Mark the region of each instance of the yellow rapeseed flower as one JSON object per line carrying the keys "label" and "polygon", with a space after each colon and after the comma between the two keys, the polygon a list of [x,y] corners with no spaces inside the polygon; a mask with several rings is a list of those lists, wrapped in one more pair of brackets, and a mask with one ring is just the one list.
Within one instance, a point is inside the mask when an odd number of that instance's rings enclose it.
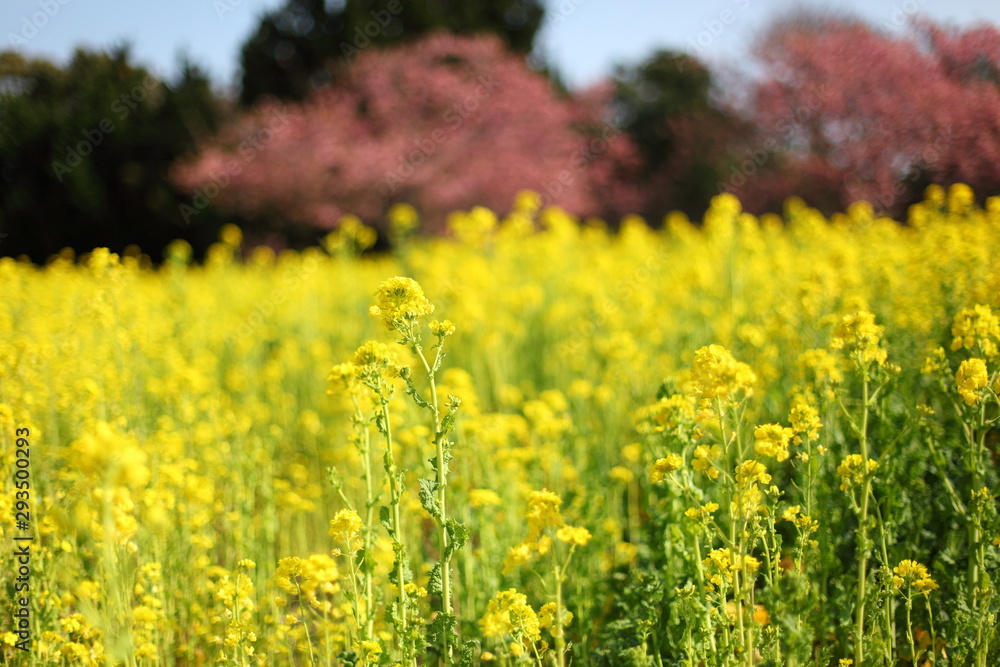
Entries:
{"label": "yellow rapeseed flower", "polygon": [[528,523],[530,539],[537,539],[543,530],[550,527],[559,527],[563,525],[563,520],[560,510],[562,499],[556,494],[545,489],[531,492],[528,498],[528,507],[525,515]]}
{"label": "yellow rapeseed flower", "polygon": [[657,459],[652,468],[651,475],[651,482],[656,483],[661,481],[669,474],[681,468],[684,462],[682,457],[676,454],[670,454],[663,458]]}
{"label": "yellow rapeseed flower", "polygon": [[761,456],[773,456],[780,462],[787,460],[789,456],[789,442],[795,432],[790,428],[783,427],[779,424],[766,424],[757,427],[754,432],[756,453]]}
{"label": "yellow rapeseed flower", "polygon": [[763,484],[768,484],[771,480],[771,475],[766,472],[766,466],[758,461],[752,459],[743,462],[736,467],[735,474],[737,484],[741,486],[747,486],[755,482],[759,482]]}
{"label": "yellow rapeseed flower", "polygon": [[405,277],[396,276],[381,283],[375,293],[376,303],[369,310],[369,314],[374,317],[381,317],[389,330],[407,328],[419,317],[433,312],[434,307],[424,295],[422,288],[415,280]]}
{"label": "yellow rapeseed flower", "polygon": [[591,533],[585,528],[565,525],[556,532],[556,538],[563,542],[576,546],[584,546],[591,540]]}
{"label": "yellow rapeseed flower", "polygon": [[692,468],[696,471],[701,473],[712,479],[717,479],[719,475],[719,470],[711,461],[718,459],[722,454],[721,448],[717,445],[698,445],[695,449],[691,463]]}
{"label": "yellow rapeseed flower", "polygon": [[747,364],[735,360],[730,352],[722,346],[714,344],[698,349],[695,354],[691,370],[691,380],[700,399],[733,399],[741,392],[747,396],[752,395],[753,387],[757,380],[756,376]]}
{"label": "yellow rapeseed flower", "polygon": [[989,379],[986,363],[983,359],[973,358],[962,361],[956,374],[955,381],[960,395],[967,405],[972,405],[980,400],[979,390],[987,386]]}
{"label": "yellow rapeseed flower", "polygon": [[484,638],[500,638],[510,634],[516,638],[525,638],[533,642],[541,638],[538,616],[528,603],[526,596],[512,588],[508,590],[500,592],[488,603],[486,612],[478,622]]}
{"label": "yellow rapeseed flower", "polygon": [[348,549],[353,552],[360,550],[365,545],[361,534],[364,527],[363,521],[356,511],[352,509],[343,509],[338,511],[330,522],[329,533],[334,538],[334,542],[338,545],[347,545]]}
{"label": "yellow rapeseed flower", "polygon": [[894,574],[893,581],[894,588],[900,589],[904,587],[911,587],[925,595],[938,588],[937,584],[930,575],[926,567],[918,562],[911,560],[902,560],[893,570]]}
{"label": "yellow rapeseed flower", "polygon": [[789,419],[794,436],[793,441],[797,444],[801,444],[803,436],[811,440],[816,440],[819,436],[819,431],[822,427],[822,421],[814,404],[814,400],[810,395],[796,394],[792,399]]}
{"label": "yellow rapeseed flower", "polygon": [[950,348],[954,351],[962,349],[974,350],[977,346],[984,356],[991,359],[997,356],[998,352],[997,342],[1000,341],[1000,319],[988,305],[979,304],[972,307],[963,309],[955,316],[952,326],[952,332],[953,340]]}
{"label": "yellow rapeseed flower", "polygon": [[884,365],[887,358],[886,350],[880,346],[884,327],[876,324],[874,315],[866,311],[859,311],[852,314],[844,315],[835,328],[831,342],[831,349],[844,349],[853,354],[856,353],[861,364],[866,365],[873,362],[879,365]]}
{"label": "yellow rapeseed flower", "polygon": [[853,486],[860,485],[864,482],[866,476],[876,470],[879,466],[877,461],[870,459],[865,462],[860,454],[851,454],[846,457],[837,469],[837,473],[841,480],[840,488],[844,491],[850,490]]}

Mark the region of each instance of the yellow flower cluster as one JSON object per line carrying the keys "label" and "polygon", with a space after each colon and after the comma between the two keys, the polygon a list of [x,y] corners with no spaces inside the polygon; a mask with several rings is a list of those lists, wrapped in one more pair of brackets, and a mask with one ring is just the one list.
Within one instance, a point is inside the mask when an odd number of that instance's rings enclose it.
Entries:
{"label": "yellow flower cluster", "polygon": [[689,519],[697,521],[712,514],[719,509],[719,505],[713,502],[709,502],[699,507],[692,507],[686,510],[685,514]]}
{"label": "yellow flower cluster", "polygon": [[837,468],[837,474],[841,479],[840,487],[842,491],[850,491],[853,487],[862,485],[867,477],[873,473],[879,466],[878,462],[871,459],[865,461],[861,455],[857,454],[852,454],[847,456]]}
{"label": "yellow flower cluster", "polygon": [[754,385],[757,381],[757,377],[747,364],[735,360],[729,350],[719,345],[714,344],[698,349],[695,353],[691,371],[691,380],[700,399],[733,399],[740,394],[747,396],[752,395]]}
{"label": "yellow flower cluster", "polygon": [[851,355],[856,355],[859,362],[864,366],[874,362],[879,365],[885,364],[887,357],[887,351],[880,345],[885,327],[875,324],[875,315],[866,311],[860,311],[852,314],[844,315],[834,329],[831,345],[832,349],[846,349]]}
{"label": "yellow flower cluster", "polygon": [[955,379],[959,394],[966,404],[971,406],[980,400],[980,390],[986,387],[989,382],[989,375],[985,360],[977,358],[970,358],[962,361],[956,374]]}
{"label": "yellow flower cluster", "polygon": [[353,553],[363,548],[364,544],[362,533],[364,526],[362,519],[354,509],[343,509],[338,511],[330,522],[329,534],[334,538],[334,544],[347,546],[348,550]]}
{"label": "yellow flower cluster", "polygon": [[892,581],[895,588],[900,589],[906,587],[911,587],[925,595],[938,588],[938,585],[929,574],[926,566],[911,560],[903,560],[893,569],[894,575]]}
{"label": "yellow flower cluster", "polygon": [[717,479],[719,476],[719,470],[713,462],[722,456],[722,449],[717,445],[704,445],[699,445],[695,448],[691,464],[694,470],[703,474],[711,479]]}
{"label": "yellow flower cluster", "polygon": [[797,444],[802,444],[802,438],[805,437],[812,441],[817,441],[822,424],[818,411],[814,405],[814,400],[802,394],[796,394],[793,398],[789,415],[789,419],[794,436],[793,441]]}
{"label": "yellow flower cluster", "polygon": [[509,647],[512,654],[516,657],[524,652],[524,640],[533,643],[541,640],[541,625],[537,614],[527,602],[526,596],[515,589],[511,589],[497,593],[489,602],[486,612],[479,621],[479,626],[484,637],[491,638],[501,638],[510,635],[514,640]]}
{"label": "yellow flower cluster", "polygon": [[953,338],[951,349],[955,351],[963,349],[977,350],[989,359],[996,357],[998,353],[997,345],[1000,340],[1000,319],[988,305],[978,304],[970,308],[965,308],[958,312],[954,319],[951,330]]}
{"label": "yellow flower cluster", "polygon": [[562,499],[553,492],[544,489],[540,491],[533,491],[529,494],[525,516],[528,526],[528,539],[509,549],[503,564],[503,572],[508,573],[516,567],[527,563],[537,555],[542,556],[548,554],[553,545],[552,538],[546,533],[547,529],[555,529],[556,539],[573,547],[584,546],[591,540],[592,536],[586,528],[573,526],[566,524],[561,511]]}
{"label": "yellow flower cluster", "polygon": [[737,574],[745,568],[749,574],[755,573],[760,568],[760,561],[754,556],[734,554],[730,548],[713,549],[701,563],[705,568],[708,579],[715,587],[720,587],[727,581],[729,586],[735,581]]}
{"label": "yellow flower cluster", "polygon": [[771,483],[771,475],[766,472],[766,466],[758,461],[750,459],[736,466],[735,477],[737,485],[746,487],[758,482],[765,484]]}
{"label": "yellow flower cluster", "polygon": [[755,444],[754,443],[756,453],[761,456],[775,457],[780,462],[787,460],[789,456],[789,442],[795,433],[794,429],[775,424],[765,424],[756,428],[754,432]]}
{"label": "yellow flower cluster", "polygon": [[678,470],[682,467],[684,462],[682,457],[676,454],[669,454],[668,456],[656,460],[652,468],[651,477],[652,483],[657,483],[661,481],[669,474]]}
{"label": "yellow flower cluster", "polygon": [[370,307],[369,314],[373,317],[381,318],[389,330],[400,330],[409,328],[417,318],[432,313],[435,308],[424,295],[423,288],[412,278],[398,276],[384,281],[375,292],[376,304]]}

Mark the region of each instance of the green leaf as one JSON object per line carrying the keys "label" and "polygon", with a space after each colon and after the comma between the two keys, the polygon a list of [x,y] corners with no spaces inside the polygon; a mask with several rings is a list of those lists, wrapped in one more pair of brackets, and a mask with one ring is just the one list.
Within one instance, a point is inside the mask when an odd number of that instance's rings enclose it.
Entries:
{"label": "green leaf", "polygon": [[440,522],[442,515],[441,509],[434,495],[440,487],[435,480],[423,478],[418,479],[420,487],[419,498],[422,506],[429,514]]}
{"label": "green leaf", "polygon": [[393,539],[395,536],[390,517],[390,510],[388,506],[382,505],[379,509],[379,519],[381,524]]}
{"label": "green leaf", "polygon": [[429,594],[434,595],[440,595],[442,592],[442,570],[441,563],[437,562],[433,567],[428,576],[428,584],[427,589]]}
{"label": "green leaf", "polygon": [[461,667],[473,667],[475,664],[475,657],[479,647],[479,642],[476,640],[467,640],[462,644],[457,664]]}
{"label": "green leaf", "polygon": [[445,528],[449,539],[449,543],[446,549],[443,560],[449,562],[453,554],[463,547],[468,542],[469,532],[467,526],[453,518],[447,520]]}

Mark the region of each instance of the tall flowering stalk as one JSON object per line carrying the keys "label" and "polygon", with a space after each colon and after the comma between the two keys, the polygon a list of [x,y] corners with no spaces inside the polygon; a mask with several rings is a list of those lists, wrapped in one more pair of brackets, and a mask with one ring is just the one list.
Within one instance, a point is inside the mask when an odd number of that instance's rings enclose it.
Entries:
{"label": "tall flowering stalk", "polygon": [[[764,467],[754,460],[745,463],[760,465],[760,475],[751,473],[743,464],[748,452],[743,438],[742,427],[747,398],[752,396],[757,377],[747,364],[736,360],[728,350],[716,344],[696,350],[690,375],[699,406],[698,419],[706,429],[717,431],[721,447],[722,471],[726,472],[723,482],[727,496],[731,497],[729,529],[725,542],[731,557],[727,567],[731,572],[730,584],[733,590],[737,636],[741,645],[741,663],[754,664],[754,631],[745,618],[747,608],[753,609],[753,587],[749,584],[755,577],[756,568],[751,561],[756,562],[749,554],[747,523],[756,512],[761,497],[756,481],[766,484],[771,478],[763,472]],[[692,467],[713,479],[718,478],[720,469],[711,461],[717,446],[707,447],[703,445],[696,449]],[[728,473],[735,469],[735,477]]]}
{"label": "tall flowering stalk", "polygon": [[[555,663],[558,667],[565,667],[567,647],[564,628],[572,621],[572,614],[564,607],[563,590],[570,562],[577,547],[584,547],[593,537],[586,528],[567,524],[561,512],[562,498],[555,493],[545,489],[529,494],[525,516],[528,526],[528,536],[526,540],[510,549],[504,561],[504,572],[551,553],[552,575],[554,601],[543,606],[539,613],[539,622],[536,628],[549,628],[554,641]],[[526,637],[539,663],[548,646],[540,640],[540,634]],[[522,649],[520,645],[512,644],[511,648],[516,658]],[[481,622],[489,622],[492,617],[488,614]],[[560,544],[568,545],[568,550],[559,549]]]}
{"label": "tall flowering stalk", "polygon": [[[879,463],[870,457],[868,431],[871,411],[884,384],[873,390],[873,380],[877,370],[886,367],[887,352],[881,345],[883,327],[875,324],[874,315],[864,310],[843,317],[834,330],[830,346],[835,350],[843,350],[860,378],[862,392],[860,414],[856,420],[841,401],[840,406],[858,440],[859,454],[848,455],[837,469],[842,490],[850,494],[852,508],[857,513],[859,522],[856,537],[858,570],[855,595],[855,611],[854,663],[863,665],[866,609],[868,594],[868,562],[873,544],[869,535],[873,477]],[[891,635],[885,641],[892,643]]]}
{"label": "tall flowering stalk", "polygon": [[376,400],[375,422],[385,441],[383,464],[389,483],[390,500],[389,505],[380,507],[380,521],[389,533],[394,554],[393,572],[390,579],[396,585],[396,600],[387,611],[396,632],[398,658],[409,664],[416,664],[414,646],[416,638],[408,621],[408,594],[406,585],[411,578],[407,558],[400,507],[403,492],[404,472],[397,467],[389,409],[394,390],[391,380],[399,377],[401,368],[395,356],[386,345],[373,341],[367,341],[356,351],[353,362],[361,383],[372,391]]}
{"label": "tall flowering stalk", "polygon": [[[455,325],[449,320],[431,322],[429,327],[435,338],[433,360],[429,360],[423,344],[418,318],[433,312],[434,307],[426,298],[418,282],[406,277],[395,277],[382,282],[375,294],[378,303],[370,308],[369,314],[382,320],[388,329],[399,334],[398,344],[406,346],[420,362],[427,383],[429,398],[423,396],[415,383],[411,369],[401,367],[399,375],[406,384],[406,392],[420,408],[427,410],[431,418],[432,440],[437,455],[431,462],[435,475],[432,479],[420,479],[420,500],[423,507],[436,520],[438,527],[439,560],[432,569],[429,584],[429,592],[440,596],[440,609],[430,627],[429,640],[444,664],[452,664],[458,639],[457,620],[452,607],[453,576],[451,562],[456,551],[464,545],[468,537],[467,526],[448,516],[447,486],[453,443],[447,436],[453,430],[461,401],[455,395],[449,395],[443,407],[439,400],[436,377],[443,361],[445,340],[457,331]],[[474,643],[463,648],[463,659],[471,659]]]}
{"label": "tall flowering stalk", "polygon": [[968,350],[975,356],[962,360],[954,377],[954,383],[961,401],[955,402],[956,410],[962,422],[964,438],[966,443],[965,464],[970,480],[969,499],[965,509],[968,535],[969,556],[966,574],[967,603],[976,621],[974,657],[976,667],[984,667],[987,663],[991,631],[986,627],[991,599],[996,594],[985,575],[987,542],[984,533],[984,526],[991,497],[989,490],[983,483],[988,465],[986,435],[998,418],[994,407],[1000,403],[997,392],[1000,387],[1000,374],[989,371],[988,362],[995,361],[1000,354],[997,347],[1000,340],[1000,319],[987,304],[963,309],[955,316],[952,326],[953,341],[951,347],[953,351]]}
{"label": "tall flowering stalk", "polygon": [[[334,467],[328,470],[331,482],[350,513],[359,518],[362,543],[358,549],[349,548],[344,554],[352,561],[352,569],[357,568],[356,575],[361,577],[361,592],[355,594],[354,606],[355,618],[362,641],[369,640],[374,636],[375,612],[374,571],[373,547],[375,542],[374,511],[378,504],[371,453],[371,439],[369,427],[371,420],[362,407],[360,394],[363,390],[358,380],[359,370],[354,364],[349,362],[334,366],[328,378],[329,387],[327,394],[333,394],[343,388],[350,396],[354,410],[352,421],[354,432],[351,440],[358,452],[361,464],[361,472],[365,485],[364,520],[360,518],[344,492],[341,477]],[[342,526],[344,517],[349,516],[342,511],[333,519],[339,526],[335,532],[333,521],[331,525],[331,535],[343,537],[345,533]],[[356,545],[356,540],[350,539],[350,546]]]}

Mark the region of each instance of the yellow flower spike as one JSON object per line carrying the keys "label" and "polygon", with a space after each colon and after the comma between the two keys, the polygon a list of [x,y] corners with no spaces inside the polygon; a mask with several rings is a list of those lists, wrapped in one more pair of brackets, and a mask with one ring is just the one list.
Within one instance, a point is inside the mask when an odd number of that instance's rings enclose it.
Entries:
{"label": "yellow flower spike", "polygon": [[563,501],[558,495],[544,488],[542,491],[535,491],[529,494],[528,501],[528,507],[525,515],[528,522],[530,539],[536,539],[545,528],[563,526],[563,520],[560,509]]}
{"label": "yellow flower spike", "polygon": [[937,584],[930,575],[926,567],[918,562],[911,560],[902,560],[894,569],[893,585],[898,589],[905,587],[912,587],[921,593],[925,595],[938,588]]}
{"label": "yellow flower spike", "polygon": [[959,394],[967,405],[971,406],[978,402],[981,397],[979,391],[987,386],[989,382],[989,376],[986,363],[983,359],[973,358],[963,360],[956,374],[955,379]]}
{"label": "yellow flower spike", "polygon": [[330,522],[329,533],[334,539],[335,544],[347,546],[353,552],[360,550],[365,545],[361,534],[364,527],[363,521],[356,511],[351,509],[344,509],[337,512]]}
{"label": "yellow flower spike", "polygon": [[657,459],[652,468],[651,475],[651,482],[656,483],[661,482],[667,475],[674,472],[682,467],[684,462],[682,457],[676,454],[670,454],[666,457]]}
{"label": "yellow flower spike", "polygon": [[503,563],[502,573],[506,575],[510,573],[515,568],[526,563],[530,562],[534,554],[534,550],[529,543],[521,543],[509,549]]}
{"label": "yellow flower spike", "polygon": [[711,461],[716,460],[723,454],[721,448],[717,445],[698,445],[695,449],[691,463],[692,468],[696,471],[701,473],[713,480],[719,478],[719,471]]}
{"label": "yellow flower spike", "polygon": [[428,325],[433,334],[442,337],[450,336],[456,332],[456,326],[449,320],[439,321],[435,320]]}
{"label": "yellow flower spike", "polygon": [[374,317],[380,317],[386,325],[389,330],[396,330],[404,333],[419,317],[433,313],[434,307],[424,295],[423,290],[417,282],[411,278],[396,276],[381,283],[375,293],[377,303],[370,308],[369,314]]}
{"label": "yellow flower spike", "polygon": [[789,442],[794,434],[792,429],[776,424],[765,424],[756,428],[754,432],[755,444],[755,450],[758,455],[763,456],[774,457],[780,462],[787,460],[789,456]]}
{"label": "yellow flower spike", "polygon": [[556,538],[561,541],[576,546],[584,546],[591,540],[591,534],[586,528],[569,526],[560,527],[556,534]]}
{"label": "yellow flower spike", "polygon": [[755,482],[759,482],[763,484],[768,484],[771,480],[771,475],[766,472],[766,466],[758,461],[752,459],[743,462],[736,467],[735,471],[736,481],[739,486],[747,486]]}
{"label": "yellow flower spike", "polygon": [[837,473],[841,480],[840,487],[842,491],[848,491],[855,486],[863,484],[866,475],[870,474],[876,470],[879,466],[877,461],[870,459],[865,462],[860,454],[852,454],[847,456],[837,468]]}
{"label": "yellow flower spike", "polygon": [[874,363],[880,366],[885,364],[887,357],[887,352],[881,345],[882,335],[885,327],[875,324],[875,315],[866,311],[859,311],[855,313],[843,316],[834,330],[830,345],[832,349],[843,349],[850,353],[858,355],[859,362],[863,365]]}
{"label": "yellow flower spike", "polygon": [[741,392],[746,396],[751,396],[757,377],[747,364],[735,360],[726,348],[715,344],[701,348],[696,351],[691,370],[691,378],[699,397],[705,399],[731,399]]}
{"label": "yellow flower spike", "polygon": [[979,304],[972,307],[963,309],[955,316],[952,326],[952,333],[953,339],[951,347],[953,351],[964,349],[974,350],[978,347],[984,356],[991,358],[997,356],[998,351],[997,344],[1000,339],[1000,319],[988,305]]}

